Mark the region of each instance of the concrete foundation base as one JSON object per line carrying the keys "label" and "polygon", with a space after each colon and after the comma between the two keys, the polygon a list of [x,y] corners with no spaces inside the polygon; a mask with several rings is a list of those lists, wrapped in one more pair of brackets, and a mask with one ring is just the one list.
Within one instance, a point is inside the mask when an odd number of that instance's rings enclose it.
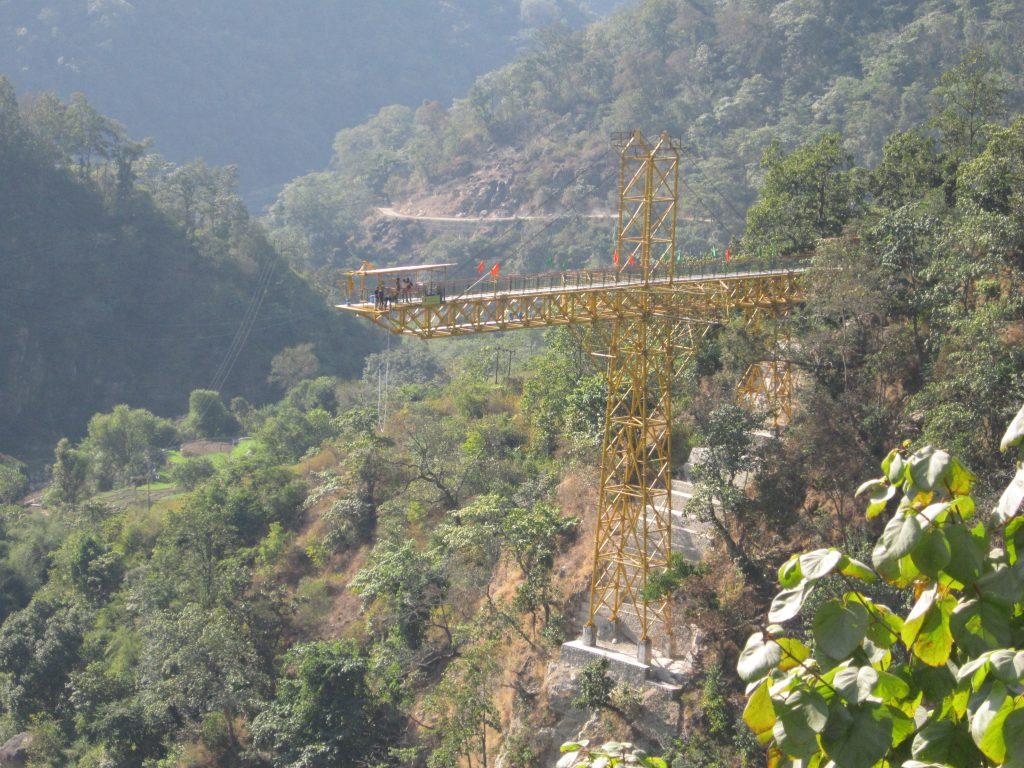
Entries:
{"label": "concrete foundation base", "polygon": [[[600,644],[588,645],[585,631],[582,639],[564,643],[561,647],[561,662],[581,670],[598,659],[609,661],[608,673],[610,677],[620,683],[636,687],[642,686],[645,682],[678,686],[693,675],[689,662],[659,656],[652,648],[650,642],[638,644],[631,642],[617,644],[604,641]],[[641,652],[645,661],[637,658]]]}

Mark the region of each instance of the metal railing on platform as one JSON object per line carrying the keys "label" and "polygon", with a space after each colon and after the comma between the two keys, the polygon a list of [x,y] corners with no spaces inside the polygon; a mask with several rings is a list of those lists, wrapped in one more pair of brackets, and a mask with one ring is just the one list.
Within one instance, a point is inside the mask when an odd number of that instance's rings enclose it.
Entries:
{"label": "metal railing on platform", "polygon": [[[547,272],[530,275],[512,275],[454,279],[390,286],[384,283],[380,286],[382,293],[368,290],[362,297],[350,296],[347,304],[352,305],[374,304],[379,309],[386,309],[395,304],[410,303],[439,304],[468,296],[493,295],[527,295],[553,292],[561,290],[586,290],[640,284],[645,279],[639,266],[626,266],[618,268],[589,269]],[[809,265],[809,259],[803,256],[787,258],[738,256],[726,261],[720,258],[697,259],[683,258],[670,268],[665,263],[658,266],[650,273],[649,282],[658,283],[720,277],[729,277],[779,271],[801,271]]]}

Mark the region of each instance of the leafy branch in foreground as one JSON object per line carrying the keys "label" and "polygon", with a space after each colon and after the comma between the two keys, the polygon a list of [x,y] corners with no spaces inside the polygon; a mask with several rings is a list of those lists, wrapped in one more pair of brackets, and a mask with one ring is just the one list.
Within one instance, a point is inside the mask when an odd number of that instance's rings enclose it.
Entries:
{"label": "leafy branch in foreground", "polygon": [[636,766],[644,768],[667,768],[667,762],[661,758],[648,756],[644,751],[637,749],[630,742],[608,742],[596,748],[590,748],[587,739],[579,742],[570,742],[562,745],[561,749],[563,756],[558,762],[556,768],[614,768],[618,766]]}
{"label": "leafy branch in foreground", "polygon": [[[779,569],[780,592],[771,604],[767,625],[749,638],[738,660],[737,672],[748,685],[744,720],[768,749],[770,766],[858,768],[901,765],[906,768],[1024,765],[1024,624],[1024,518],[1016,515],[1024,499],[1024,468],[1019,461],[1016,476],[992,513],[993,528],[977,518],[971,492],[975,477],[951,454],[928,446],[913,452],[905,445],[884,458],[881,477],[864,483],[857,493],[868,495],[867,518],[893,511],[866,565],[831,547],[793,556]],[[810,634],[810,643],[782,626],[800,615],[807,597],[826,579],[840,581],[847,591],[804,618]],[[903,591],[912,607],[906,615],[866,596],[864,586],[880,579]],[[1024,408],[1007,429],[1000,447],[1020,451],[1024,436]]]}

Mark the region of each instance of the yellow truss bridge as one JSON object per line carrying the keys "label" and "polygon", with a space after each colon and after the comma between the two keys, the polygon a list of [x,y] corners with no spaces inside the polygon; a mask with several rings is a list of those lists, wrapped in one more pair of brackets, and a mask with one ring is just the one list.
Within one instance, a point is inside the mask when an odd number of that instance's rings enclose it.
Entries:
{"label": "yellow truss bridge", "polygon": [[[601,611],[616,626],[626,612],[635,616],[639,627],[637,658],[646,663],[651,657],[651,636],[659,626],[672,656],[672,627],[667,600],[647,601],[644,590],[652,573],[667,567],[672,550],[671,434],[672,386],[680,362],[693,355],[707,330],[738,315],[749,325],[783,315],[804,298],[798,276],[808,268],[802,260],[742,259],[726,262],[679,262],[675,245],[679,186],[679,145],[665,134],[650,142],[637,131],[617,143],[620,156],[620,196],[615,269],[499,277],[497,266],[474,280],[448,280],[449,263],[376,269],[369,265],[348,273],[342,287],[348,299],[336,308],[361,315],[391,332],[425,339],[563,325],[576,330],[594,355],[606,360],[607,402],[601,452],[601,474],[585,643],[596,644],[596,619]],[[793,375],[786,363],[771,361],[751,366],[740,385],[741,396],[767,404],[782,420],[789,417]]]}

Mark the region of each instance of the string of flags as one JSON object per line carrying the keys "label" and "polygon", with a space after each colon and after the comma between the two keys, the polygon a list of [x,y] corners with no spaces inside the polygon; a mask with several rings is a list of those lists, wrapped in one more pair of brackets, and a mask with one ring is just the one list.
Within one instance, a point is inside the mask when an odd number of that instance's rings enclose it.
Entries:
{"label": "string of flags", "polygon": [[[490,269],[490,275],[494,277],[498,277],[500,270],[500,263],[496,262]],[[477,270],[478,274],[483,274],[486,270],[486,265],[484,261],[480,261],[477,266]]]}

